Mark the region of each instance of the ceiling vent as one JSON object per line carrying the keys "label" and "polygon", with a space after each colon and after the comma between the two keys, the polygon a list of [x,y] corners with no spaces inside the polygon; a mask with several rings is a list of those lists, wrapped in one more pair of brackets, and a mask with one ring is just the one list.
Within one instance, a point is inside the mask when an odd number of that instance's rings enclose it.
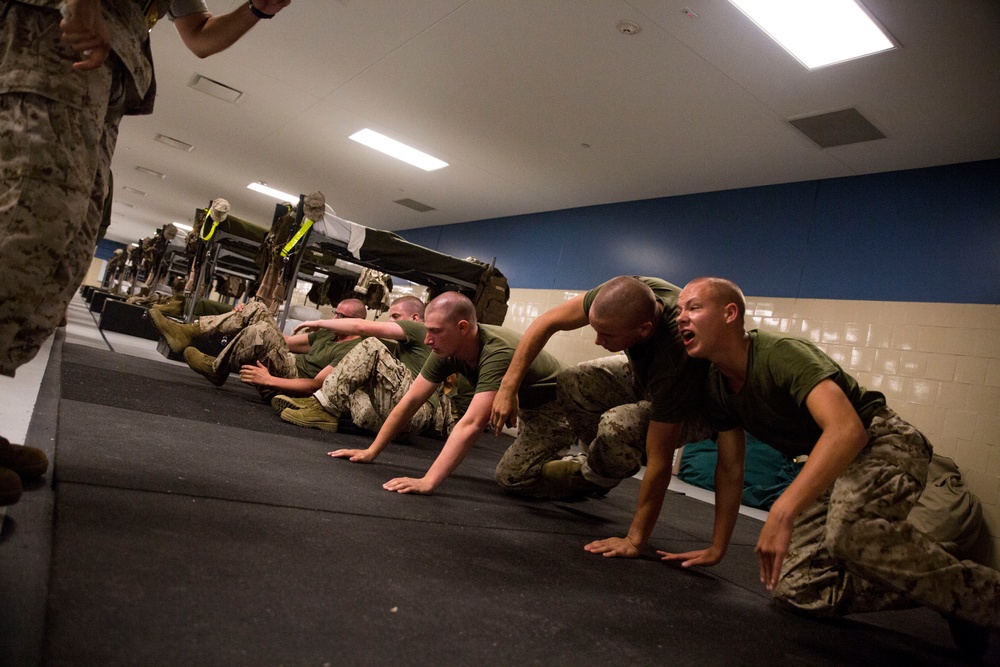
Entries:
{"label": "ceiling vent", "polygon": [[402,199],[393,201],[398,204],[421,213],[436,210],[435,208],[409,198]]}
{"label": "ceiling vent", "polygon": [[245,93],[241,91],[198,74],[195,74],[189,82],[188,86],[198,91],[224,101],[233,104],[237,104],[241,102],[245,96]]}
{"label": "ceiling vent", "polygon": [[855,108],[850,108],[841,110],[788,120],[790,124],[822,148],[827,148],[864,142],[886,138],[884,134],[877,128]]}
{"label": "ceiling vent", "polygon": [[161,134],[157,134],[153,140],[173,148],[187,152],[191,152],[194,148],[194,146],[180,140]]}
{"label": "ceiling vent", "polygon": [[141,173],[155,178],[163,179],[167,176],[162,173],[152,169],[141,166],[136,166],[135,170]]}

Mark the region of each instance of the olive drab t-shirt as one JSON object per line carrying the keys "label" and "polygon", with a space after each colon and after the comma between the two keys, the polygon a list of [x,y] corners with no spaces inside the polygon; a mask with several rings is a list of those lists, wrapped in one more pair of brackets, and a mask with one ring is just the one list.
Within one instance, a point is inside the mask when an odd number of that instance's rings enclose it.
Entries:
{"label": "olive drab t-shirt", "polygon": [[402,320],[394,322],[402,328],[406,338],[401,341],[396,341],[396,347],[394,354],[399,361],[404,364],[414,378],[418,375],[431,352],[430,348],[424,342],[426,338],[426,328],[424,324],[410,320]]}
{"label": "olive drab t-shirt", "polygon": [[327,329],[321,329],[308,335],[310,346],[309,352],[294,355],[298,377],[303,378],[314,378],[325,366],[334,366],[342,360],[345,355],[365,338],[359,337],[346,341],[338,342],[336,338],[337,334]]}
{"label": "olive drab t-shirt", "polygon": [[[479,324],[479,358],[476,367],[471,367],[455,357],[442,358],[432,352],[420,373],[424,378],[435,383],[443,382],[449,375],[456,373],[465,377],[478,393],[498,390],[511,361],[521,335],[499,326]],[[548,353],[542,350],[527,371],[518,394],[521,407],[529,409],[536,407],[554,398],[555,377],[566,367]]]}
{"label": "olive drab t-shirt", "polygon": [[[651,402],[651,420],[670,424],[680,422],[701,411],[705,379],[709,365],[703,360],[690,358],[686,352],[676,324],[677,301],[681,288],[658,278],[636,276],[636,278],[651,288],[656,299],[663,307],[662,319],[650,340],[633,346],[625,350],[636,382]],[[587,292],[584,298],[584,311],[589,315],[590,309],[603,284]]]}
{"label": "olive drab t-shirt", "polygon": [[810,453],[821,434],[821,430],[807,409],[806,398],[822,380],[831,379],[843,390],[866,428],[870,425],[873,416],[886,405],[884,394],[864,389],[835,362],[809,341],[753,330],[748,333],[750,341],[746,383],[736,395],[730,392],[722,374],[712,365],[707,384],[707,414],[712,425],[721,430],[740,427],[789,457]]}

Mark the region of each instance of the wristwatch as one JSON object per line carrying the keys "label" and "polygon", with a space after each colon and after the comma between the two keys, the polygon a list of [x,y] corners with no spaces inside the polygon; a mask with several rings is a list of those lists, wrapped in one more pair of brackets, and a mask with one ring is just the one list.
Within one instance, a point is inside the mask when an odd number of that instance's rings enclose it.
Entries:
{"label": "wristwatch", "polygon": [[274,15],[265,13],[260,10],[254,5],[253,0],[248,0],[248,4],[251,12],[255,16],[260,19],[270,19],[274,17]]}

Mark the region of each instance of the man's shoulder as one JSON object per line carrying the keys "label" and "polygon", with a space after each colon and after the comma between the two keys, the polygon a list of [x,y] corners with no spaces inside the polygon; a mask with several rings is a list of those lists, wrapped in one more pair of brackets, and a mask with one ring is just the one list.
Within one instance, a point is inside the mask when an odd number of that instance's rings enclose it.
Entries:
{"label": "man's shoulder", "polygon": [[404,335],[408,338],[422,342],[426,335],[427,330],[423,322],[419,322],[411,320],[399,320],[392,323],[399,326],[403,331]]}

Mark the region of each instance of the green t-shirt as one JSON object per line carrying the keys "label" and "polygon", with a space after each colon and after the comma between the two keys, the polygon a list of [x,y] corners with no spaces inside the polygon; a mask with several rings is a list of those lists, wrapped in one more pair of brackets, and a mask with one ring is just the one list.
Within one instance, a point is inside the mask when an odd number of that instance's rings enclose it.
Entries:
{"label": "green t-shirt", "polygon": [[[662,319],[650,340],[630,347],[625,352],[629,360],[634,378],[651,402],[651,419],[658,422],[673,423],[681,422],[702,410],[704,384],[708,366],[705,361],[688,357],[676,324],[677,300],[682,289],[659,278],[635,276],[651,288],[657,301],[663,306]],[[584,298],[584,309],[588,316],[593,302],[603,285],[588,291]]]}
{"label": "green t-shirt", "polygon": [[[420,374],[430,382],[439,383],[453,373],[464,376],[474,388],[475,394],[498,390],[511,361],[521,335],[499,326],[479,324],[479,358],[475,367],[471,367],[455,357],[443,358],[431,352]],[[531,409],[551,400],[554,396],[555,378],[565,367],[548,353],[542,350],[527,371],[518,394],[521,407]]]}
{"label": "green t-shirt", "polygon": [[809,341],[754,330],[749,332],[750,342],[746,383],[740,392],[734,395],[729,390],[721,373],[713,365],[710,370],[707,387],[709,420],[720,430],[740,427],[789,457],[810,453],[821,434],[821,430],[807,409],[806,398],[822,380],[831,379],[843,390],[866,428],[870,425],[873,416],[886,405],[884,394],[864,389],[836,363]]}
{"label": "green t-shirt", "polygon": [[310,346],[309,352],[294,355],[298,377],[303,378],[314,378],[325,366],[334,366],[352,349],[365,338],[361,337],[341,342],[336,341],[337,334],[327,329],[321,329],[308,335]]}
{"label": "green t-shirt", "polygon": [[402,328],[406,338],[401,341],[396,341],[397,344],[394,353],[397,359],[404,364],[414,378],[419,374],[431,351],[429,347],[424,342],[426,338],[426,328],[424,324],[410,320],[401,320],[394,323]]}

